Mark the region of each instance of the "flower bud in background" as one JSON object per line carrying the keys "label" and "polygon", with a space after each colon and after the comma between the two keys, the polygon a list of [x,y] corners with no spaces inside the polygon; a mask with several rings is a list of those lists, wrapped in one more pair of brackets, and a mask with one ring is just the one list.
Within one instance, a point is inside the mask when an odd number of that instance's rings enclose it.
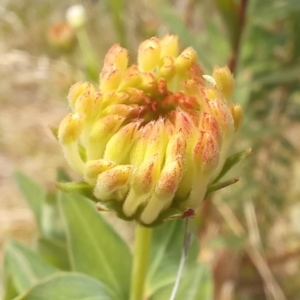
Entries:
{"label": "flower bud in background", "polygon": [[228,68],[215,67],[212,76],[205,75],[198,62],[196,53],[191,47],[179,52],[178,36],[168,35],[161,39],[153,37],[140,45],[138,52],[137,65],[128,66],[128,51],[116,44],[109,50],[105,58],[98,89],[86,82],[76,83],[70,90],[68,98],[72,112],[61,122],[58,132],[59,140],[69,164],[83,175],[84,180],[90,185],[97,200],[106,206],[116,211],[119,216],[125,219],[135,220],[144,225],[154,225],[177,213],[183,213],[190,209],[196,209],[204,198],[209,184],[217,177],[227,157],[232,140],[242,121],[242,108],[231,103],[231,96],[233,89],[233,78]]}
{"label": "flower bud in background", "polygon": [[56,24],[55,24],[50,27],[47,34],[47,38],[49,45],[55,49],[55,50],[63,52],[69,52],[73,50],[76,43],[76,36],[74,31],[70,26],[68,23],[64,22]]}
{"label": "flower bud in background", "polygon": [[81,5],[77,4],[79,5],[74,5],[68,8],[67,12],[66,13],[66,18],[71,27],[75,30],[79,29],[85,25],[87,20],[85,8]]}

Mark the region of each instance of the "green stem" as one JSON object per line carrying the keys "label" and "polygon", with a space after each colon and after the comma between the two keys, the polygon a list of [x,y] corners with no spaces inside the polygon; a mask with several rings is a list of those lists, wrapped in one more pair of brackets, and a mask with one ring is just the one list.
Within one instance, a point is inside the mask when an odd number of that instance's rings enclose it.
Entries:
{"label": "green stem", "polygon": [[98,80],[98,75],[99,71],[97,66],[98,66],[97,58],[96,57],[91,44],[85,28],[80,28],[76,30],[76,31],[78,42],[82,52],[83,58],[85,62],[85,65],[88,78],[94,80]]}
{"label": "green stem", "polygon": [[125,6],[125,2],[122,0],[109,0],[108,3],[110,6],[112,17],[112,18],[116,32],[117,33],[119,42],[122,47],[126,47],[126,28],[125,26],[124,17],[126,13]]}
{"label": "green stem", "polygon": [[133,263],[131,279],[131,293],[130,300],[142,300],[144,295],[144,290],[147,271],[149,256],[151,240],[152,233],[152,229],[144,227],[140,225],[136,225],[135,236],[135,245],[133,259]]}

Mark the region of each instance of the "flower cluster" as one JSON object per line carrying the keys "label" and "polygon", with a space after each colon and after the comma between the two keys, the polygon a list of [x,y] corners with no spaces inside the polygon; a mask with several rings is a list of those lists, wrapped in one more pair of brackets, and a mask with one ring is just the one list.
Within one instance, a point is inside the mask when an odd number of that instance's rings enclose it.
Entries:
{"label": "flower cluster", "polygon": [[78,82],[71,87],[68,98],[72,112],[63,119],[59,127],[58,136],[67,160],[72,167],[83,175],[84,181],[93,187],[94,196],[102,203],[116,210],[121,217],[136,220],[142,224],[152,225],[175,212],[183,212],[189,209],[195,209],[204,198],[208,186],[219,173],[226,159],[232,139],[242,120],[242,108],[230,102],[233,86],[233,78],[228,68],[215,67],[212,76],[204,75],[197,61],[196,52],[190,47],[179,53],[177,36],[168,35],[161,39],[154,37],[143,42],[138,49],[137,65],[128,66],[128,51],[116,44],[107,53],[100,76],[99,90],[87,82]]}

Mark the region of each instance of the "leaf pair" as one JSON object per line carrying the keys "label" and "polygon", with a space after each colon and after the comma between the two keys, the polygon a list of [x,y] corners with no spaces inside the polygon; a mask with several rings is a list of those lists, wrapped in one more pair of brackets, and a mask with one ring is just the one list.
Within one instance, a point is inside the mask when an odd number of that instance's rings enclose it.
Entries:
{"label": "leaf pair", "polygon": [[[20,187],[33,211],[40,229],[41,235],[38,241],[39,254],[16,242],[10,242],[7,246],[5,252],[4,275],[4,283],[6,292],[4,300],[51,300],[55,299],[90,300],[129,300],[129,294],[132,259],[132,255],[127,245],[113,228],[107,223],[96,209],[94,203],[76,193],[66,193],[60,192],[49,195],[24,175],[18,173],[17,178]],[[177,220],[168,222],[154,229],[146,287],[147,300],[163,300],[169,298],[173,287],[181,254],[184,229],[184,220]],[[199,299],[208,300],[212,299],[212,283],[209,266],[196,262],[199,250],[198,242],[194,240],[191,246],[185,269],[176,299],[182,299],[195,300]],[[49,220],[45,227],[45,218]]]}

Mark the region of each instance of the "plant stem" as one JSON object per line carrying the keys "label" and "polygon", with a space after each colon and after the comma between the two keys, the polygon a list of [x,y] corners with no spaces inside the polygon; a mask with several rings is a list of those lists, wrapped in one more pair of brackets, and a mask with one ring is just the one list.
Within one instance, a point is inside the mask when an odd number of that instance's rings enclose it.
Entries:
{"label": "plant stem", "polygon": [[180,263],[177,274],[174,286],[169,300],[175,300],[176,295],[179,287],[180,281],[182,276],[185,263],[187,256],[187,255],[191,240],[191,233],[189,229],[189,219],[188,217],[185,221],[184,239],[183,244],[182,253]]}
{"label": "plant stem", "polygon": [[147,228],[140,225],[136,225],[135,234],[135,245],[133,259],[133,263],[131,279],[131,293],[130,300],[142,300],[144,295],[145,280],[146,278],[148,264],[152,232],[152,228]]}
{"label": "plant stem", "polygon": [[232,73],[236,72],[238,60],[240,55],[241,48],[241,44],[243,33],[244,33],[246,20],[247,10],[249,0],[241,0],[239,9],[238,14],[238,19],[237,32],[235,43],[233,46],[233,51],[232,56],[229,62],[229,67]]}
{"label": "plant stem", "polygon": [[82,52],[83,58],[85,62],[87,77],[92,80],[97,80],[99,71],[98,66],[97,60],[88,36],[85,28],[80,28],[76,30],[76,31],[78,42]]}
{"label": "plant stem", "polygon": [[126,13],[125,6],[125,1],[121,0],[111,0],[107,1],[110,6],[112,16],[112,20],[114,24],[115,30],[118,36],[118,39],[122,47],[126,47],[126,25],[124,21],[124,17]]}

